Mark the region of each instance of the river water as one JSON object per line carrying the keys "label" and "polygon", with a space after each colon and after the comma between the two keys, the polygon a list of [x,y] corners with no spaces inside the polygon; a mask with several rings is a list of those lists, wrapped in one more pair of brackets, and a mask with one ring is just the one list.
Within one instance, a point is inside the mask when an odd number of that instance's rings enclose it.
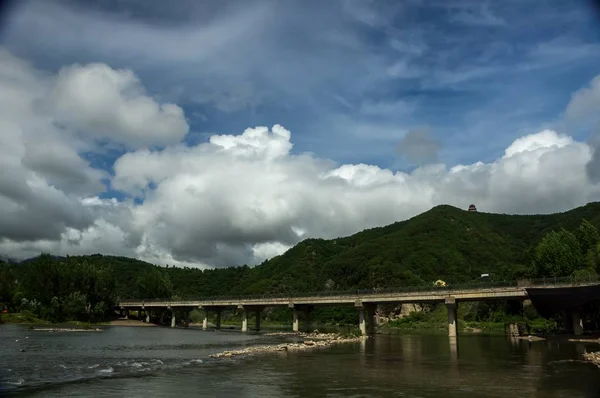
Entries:
{"label": "river water", "polygon": [[210,354],[255,344],[280,343],[284,338],[228,331],[213,331],[144,327],[105,327],[103,332],[53,332],[35,331],[18,325],[1,325],[0,330],[0,395],[31,397],[375,397],[544,397],[600,397],[600,369],[582,361],[582,352],[600,350],[600,346],[577,343],[537,342],[512,342],[504,336],[462,335],[454,342],[442,334],[380,335],[361,343],[345,343],[322,349],[293,352],[282,352],[223,359],[210,359]]}

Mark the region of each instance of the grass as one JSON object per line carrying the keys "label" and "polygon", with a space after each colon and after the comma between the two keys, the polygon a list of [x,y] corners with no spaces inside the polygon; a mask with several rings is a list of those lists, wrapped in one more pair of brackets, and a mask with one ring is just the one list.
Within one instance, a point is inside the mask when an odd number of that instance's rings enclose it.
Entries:
{"label": "grass", "polygon": [[[529,324],[529,334],[551,334],[556,333],[556,322],[551,320],[547,320],[540,318],[528,320],[521,316],[500,314],[487,321],[464,320],[470,309],[468,305],[463,305],[459,310],[459,315],[458,326],[459,330],[471,331],[475,330],[488,333],[505,333],[505,324],[510,323]],[[439,305],[428,311],[416,312],[411,312],[408,316],[391,321],[382,327],[386,328],[402,330],[447,330],[447,310],[443,305]]]}
{"label": "grass", "polygon": [[423,311],[421,312],[412,312],[407,316],[389,322],[383,327],[393,329],[416,330],[425,330],[430,329],[439,330],[447,328],[447,311],[443,306],[439,306],[428,312]]}
{"label": "grass", "polygon": [[[417,330],[443,330],[447,329],[447,319],[440,320],[436,313],[432,316],[427,316],[430,314],[412,313],[409,316],[389,322],[382,327],[390,329],[407,330],[419,331]],[[505,322],[479,321],[470,321],[458,320],[458,326],[459,330],[470,331],[476,330],[487,333],[505,333]],[[536,335],[551,335],[557,333],[557,326],[555,321],[542,319],[528,321],[529,329],[529,334]],[[524,324],[525,320],[520,320],[518,323]]]}
{"label": "grass", "polygon": [[84,329],[90,329],[97,325],[89,322],[75,321],[68,321],[56,323],[50,322],[50,321],[38,318],[34,315],[28,312],[24,312],[20,313],[7,313],[1,314],[0,320],[0,324],[11,324],[34,325],[58,325],[73,326]]}
{"label": "grass", "polygon": [[10,324],[29,324],[44,325],[51,324],[51,322],[44,320],[40,319],[29,313],[3,313],[0,318],[1,323]]}
{"label": "grass", "polygon": [[470,322],[459,321],[459,329],[465,330],[469,330],[476,329],[483,332],[492,332],[505,333],[505,322],[477,321],[468,321]]}

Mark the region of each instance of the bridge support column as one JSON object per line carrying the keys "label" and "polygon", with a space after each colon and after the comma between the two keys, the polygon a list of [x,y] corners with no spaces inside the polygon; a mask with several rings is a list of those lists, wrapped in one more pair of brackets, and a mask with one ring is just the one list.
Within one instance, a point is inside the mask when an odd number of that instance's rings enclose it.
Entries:
{"label": "bridge support column", "polygon": [[204,316],[203,320],[202,327],[203,330],[207,330],[208,326],[208,314],[206,310],[204,312]]}
{"label": "bridge support column", "polygon": [[310,306],[306,306],[305,309],[305,330],[306,332],[310,332],[311,324],[311,318],[310,316],[312,311],[312,307]]}
{"label": "bridge support column", "polygon": [[173,329],[176,325],[176,317],[175,312],[173,309],[171,312],[171,326]]}
{"label": "bridge support column", "polygon": [[248,318],[248,311],[245,309],[243,309],[242,322],[242,326],[241,331],[243,332],[247,332]]}
{"label": "bridge support column", "polygon": [[375,317],[376,313],[377,305],[376,303],[369,303],[365,305],[367,320],[367,334],[370,335],[374,335],[376,331],[376,322]]}
{"label": "bridge support column", "polygon": [[216,311],[216,329],[219,330],[221,329],[221,312],[222,312],[221,308],[218,308]]}
{"label": "bridge support column", "polygon": [[150,323],[151,317],[151,311],[146,311],[145,314],[146,315],[145,320],[146,323]]}
{"label": "bridge support column", "polygon": [[377,305],[374,303],[364,303],[358,299],[355,303],[355,307],[357,307],[359,311],[359,327],[360,331],[363,336],[375,334],[375,313]]}
{"label": "bridge support column", "polygon": [[361,334],[361,335],[365,336],[367,333],[366,322],[365,315],[365,311],[364,307],[361,306],[359,309],[359,327]]}
{"label": "bridge support column", "polygon": [[258,310],[255,310],[255,329],[256,331],[260,331],[261,313],[262,312],[260,309],[256,309]]}
{"label": "bridge support column", "polygon": [[292,311],[293,311],[293,332],[299,332],[299,324],[298,313],[297,309],[294,308]]}
{"label": "bridge support column", "polygon": [[125,310],[124,313],[124,317],[125,319],[129,319],[129,310]]}
{"label": "bridge support column", "polygon": [[458,332],[457,317],[457,305],[456,301],[454,297],[446,297],[445,302],[448,312],[448,335],[451,337],[456,337]]}
{"label": "bridge support column", "polygon": [[583,323],[579,310],[575,309],[571,311],[571,317],[573,334],[577,336],[582,335],[583,333]]}

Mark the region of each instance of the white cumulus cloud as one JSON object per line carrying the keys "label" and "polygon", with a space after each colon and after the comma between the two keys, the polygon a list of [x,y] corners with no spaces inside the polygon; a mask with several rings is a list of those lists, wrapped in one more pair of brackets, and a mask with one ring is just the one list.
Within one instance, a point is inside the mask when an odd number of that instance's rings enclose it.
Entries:
{"label": "white cumulus cloud", "polygon": [[161,109],[153,100],[140,94],[144,90],[131,71],[118,71],[101,64],[66,67],[57,75],[37,70],[22,59],[0,47],[0,241],[8,245],[7,252],[18,254],[28,250],[37,251],[46,247],[58,248],[61,241],[74,242],[72,235],[65,237],[64,232],[70,231],[84,234],[92,228],[108,231],[102,220],[111,216],[104,208],[100,211],[103,218],[99,218],[97,207],[84,203],[81,198],[94,197],[106,190],[103,180],[111,178],[106,170],[94,168],[83,154],[98,152],[95,141],[100,131],[113,142],[142,142],[153,143],[178,141],[187,129],[181,108],[174,105],[162,105]]}
{"label": "white cumulus cloud", "polygon": [[449,167],[442,164],[421,167],[410,173],[396,172],[365,164],[337,164],[311,155],[291,153],[291,134],[278,124],[270,131],[265,127],[247,129],[238,136],[214,136],[206,143],[191,147],[180,145],[153,152],[142,150],[126,154],[115,163],[114,187],[134,196],[143,195],[144,203],[132,207],[132,223],[142,238],[138,253],[148,247],[155,253],[167,253],[176,260],[213,266],[259,262],[283,251],[306,237],[332,238],[408,218],[437,204],[447,203],[463,208],[474,202],[482,212],[545,213],[568,209],[598,198],[599,188],[588,181],[584,168],[591,157],[590,146],[549,130],[519,138],[506,149],[504,156],[493,162]]}
{"label": "white cumulus cloud", "polygon": [[44,101],[47,107],[58,121],[72,127],[101,138],[106,138],[132,146],[164,145],[180,141],[189,129],[181,107],[171,103],[160,104],[150,97],[144,94],[144,90],[135,74],[129,70],[115,70],[104,64],[91,64],[83,66],[79,65],[62,68],[52,87]]}
{"label": "white cumulus cloud", "polygon": [[[215,267],[259,263],[310,237],[334,238],[411,217],[441,203],[465,208],[474,202],[480,211],[523,214],[562,211],[600,198],[600,187],[589,179],[586,169],[595,151],[589,144],[552,130],[543,130],[518,138],[494,161],[460,165],[428,164],[409,172],[395,171],[368,164],[339,164],[327,158],[293,151],[293,134],[281,125],[249,128],[238,134],[214,135],[196,146],[180,142],[188,127],[180,107],[159,103],[144,94],[143,86],[131,71],[117,70],[101,64],[65,67],[58,75],[44,74],[5,51],[0,54],[0,110],[0,253],[16,257],[29,257],[45,251],[57,254],[103,253],[130,256],[161,264]],[[114,174],[92,167],[83,153],[103,154],[95,142],[98,137],[129,145],[131,150],[118,158],[112,166]],[[104,180],[110,179],[110,189],[120,191],[125,200],[106,199]],[[163,149],[148,149],[149,144],[163,144]]]}
{"label": "white cumulus cloud", "polygon": [[572,97],[567,107],[566,112],[567,117],[574,119],[589,116],[591,115],[597,118],[600,113],[600,74],[591,81],[589,85],[575,92]]}

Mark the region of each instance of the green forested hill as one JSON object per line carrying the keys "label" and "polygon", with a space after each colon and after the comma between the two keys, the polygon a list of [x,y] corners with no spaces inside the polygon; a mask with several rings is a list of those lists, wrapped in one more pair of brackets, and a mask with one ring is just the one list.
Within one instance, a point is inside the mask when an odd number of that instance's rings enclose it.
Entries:
{"label": "green forested hill", "polygon": [[312,290],[391,287],[429,283],[439,278],[455,283],[472,280],[484,273],[489,273],[496,279],[508,279],[535,274],[532,264],[532,250],[548,232],[563,228],[574,232],[585,218],[596,226],[600,225],[600,203],[592,203],[568,212],[548,215],[527,215],[523,216],[468,212],[449,206],[438,206],[409,220],[360,232],[352,236],[330,240],[309,239],[302,242],[284,254],[268,261],[253,269],[254,285],[249,289],[259,291]]}
{"label": "green forested hill", "polygon": [[[469,212],[449,206],[438,206],[409,220],[363,231],[351,236],[329,240],[307,239],[283,254],[254,267],[243,266],[203,271],[189,268],[161,267],[130,258],[96,255],[59,258],[44,256],[17,264],[0,264],[0,305],[19,307],[22,299],[46,301],[57,295],[68,296],[70,289],[79,291],[82,295],[68,299],[78,303],[92,296],[107,305],[118,298],[164,298],[174,296],[185,298],[205,296],[261,294],[392,287],[429,284],[438,278],[453,283],[475,280],[483,273],[489,273],[493,279],[513,279],[525,276],[545,276],[552,268],[535,266],[535,262],[570,261],[573,265],[568,272],[584,269],[597,272],[599,235],[593,226],[590,234],[592,243],[574,249],[578,254],[557,252],[550,238],[542,251],[536,248],[549,232],[565,230],[573,233],[556,234],[552,239],[572,238],[578,246],[575,236],[580,240],[582,220],[586,220],[596,227],[600,226],[600,203],[591,203],[564,213],[520,216]],[[66,286],[64,280],[72,280]]]}

